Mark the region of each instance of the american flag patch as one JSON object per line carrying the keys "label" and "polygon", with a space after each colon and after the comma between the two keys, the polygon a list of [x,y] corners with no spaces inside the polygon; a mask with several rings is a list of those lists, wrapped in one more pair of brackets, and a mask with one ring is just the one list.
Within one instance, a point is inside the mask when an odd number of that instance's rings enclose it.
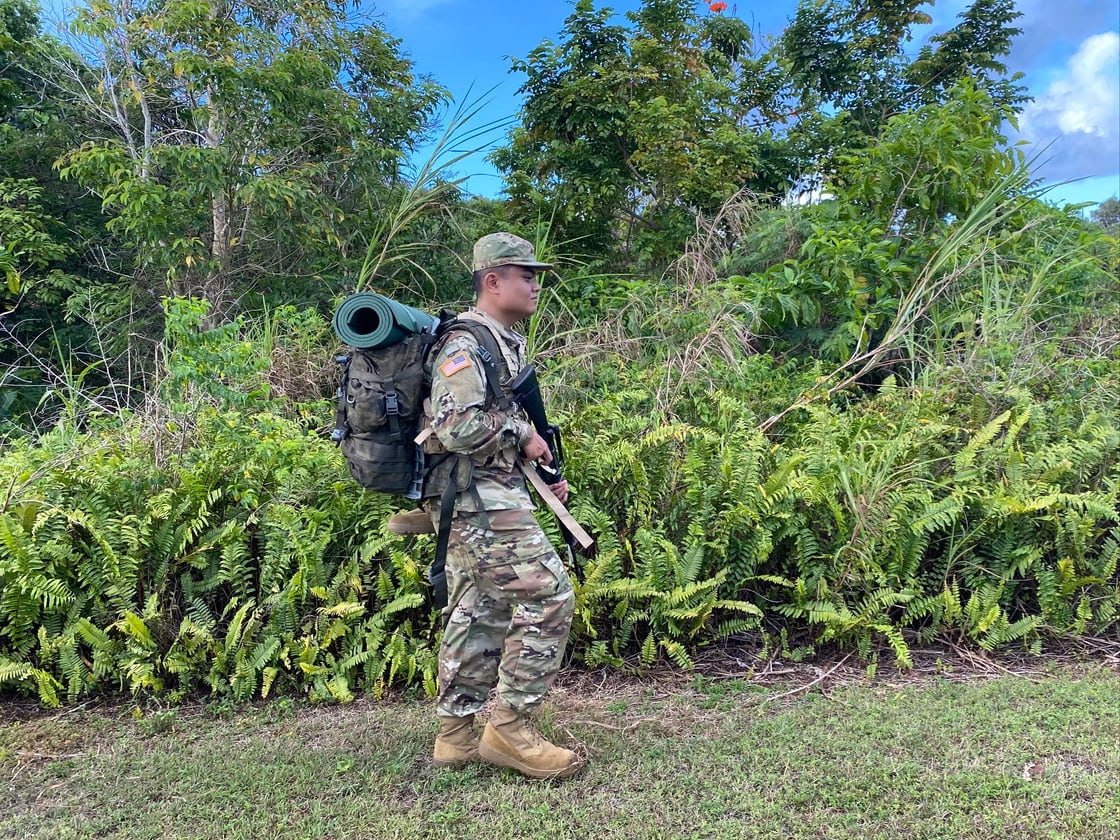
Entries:
{"label": "american flag patch", "polygon": [[448,377],[472,365],[467,353],[461,352],[454,355],[440,366],[440,370],[443,375]]}

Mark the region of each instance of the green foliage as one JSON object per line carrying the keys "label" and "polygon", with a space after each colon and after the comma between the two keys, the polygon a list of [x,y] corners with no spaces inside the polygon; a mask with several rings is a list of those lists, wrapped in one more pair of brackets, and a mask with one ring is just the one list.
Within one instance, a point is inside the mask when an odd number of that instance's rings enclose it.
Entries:
{"label": "green foliage", "polygon": [[207,329],[205,322],[210,306],[206,301],[174,299],[165,300],[165,318],[167,341],[166,378],[164,382],[164,394],[181,411],[198,398],[198,391],[225,404],[243,406],[267,397],[267,388],[264,382],[271,358],[260,353],[261,347],[241,337],[244,327],[240,320]]}
{"label": "green foliage", "polygon": [[933,307],[923,355],[945,362],[936,377],[979,392],[998,406],[1024,388],[1058,412],[1069,414],[1077,422],[1094,412],[1111,412],[1120,397],[1116,385],[1117,357],[1111,335],[1115,335],[1120,280],[1109,264],[1115,259],[1116,245],[1098,229],[1075,217],[1056,213],[1038,202],[1027,202],[1014,214],[1001,241],[963,276],[951,295]]}
{"label": "green foliage", "polygon": [[932,35],[914,60],[904,54],[914,26],[933,22],[920,8],[925,0],[895,0],[800,2],[795,17],[781,37],[775,59],[789,70],[795,112],[806,117],[790,128],[790,144],[802,150],[803,174],[807,170],[831,174],[837,157],[881,137],[884,126],[892,117],[951,100],[953,88],[964,81],[986,93],[990,119],[997,121],[1010,115],[1026,101],[1020,73],[1009,76],[1001,58],[1009,54],[1013,38],[1021,32],[1011,24],[1020,16],[1011,0],[977,0],[960,15],[960,23],[948,31]]}
{"label": "green foliage", "polygon": [[[816,642],[851,646],[868,658],[879,644],[889,645],[901,666],[910,662],[910,646],[948,631],[982,646],[1037,645],[1044,634],[1102,632],[1116,623],[1117,576],[1113,567],[1118,479],[1115,342],[1097,340],[1119,314],[1107,241],[1076,220],[1031,201],[995,202],[1017,183],[1004,177],[966,218],[915,238],[911,252],[933,252],[914,283],[903,265],[896,272],[894,300],[881,293],[881,315],[928,364],[917,387],[905,388],[890,374],[865,394],[823,387],[834,374],[802,365],[778,366],[770,356],[740,357],[749,347],[713,341],[723,306],[734,307],[745,278],[717,279],[719,270],[741,258],[737,248],[691,252],[686,262],[693,289],[646,286],[650,317],[627,321],[621,334],[645,339],[632,356],[626,340],[595,377],[606,384],[570,421],[587,436],[570,448],[585,490],[596,502],[583,505],[584,517],[624,540],[603,542],[581,592],[588,662],[621,661],[627,649],[646,662],[666,639],[687,645],[694,626],[671,619],[710,619],[712,602],[690,601],[688,612],[671,616],[660,605],[676,595],[674,580],[704,586],[719,577],[720,597],[756,606],[766,638],[813,627]],[[786,214],[764,213],[742,241],[768,236],[775,251],[802,236],[818,270],[802,275],[849,289],[856,273],[877,268],[837,237],[845,232],[872,254],[880,244],[888,266],[901,241],[863,222],[843,197],[802,215],[812,227],[794,228]],[[961,366],[965,355],[922,344],[929,324],[904,312],[930,312],[934,335],[956,306],[969,306],[980,330],[958,337],[974,361],[997,330],[1017,367]],[[1045,324],[1067,338],[1048,341],[1044,358],[1024,338]],[[816,329],[845,304],[835,301],[802,317]],[[573,390],[558,394],[584,405],[583,377],[570,377]],[[760,426],[781,431],[773,446],[747,432]],[[782,426],[758,420],[784,402]],[[762,292],[751,302],[761,310],[778,295]],[[599,601],[612,605],[609,619],[596,618]],[[711,639],[717,619],[699,635]]]}
{"label": "green foliage", "polygon": [[829,360],[842,361],[869,348],[874,338],[890,323],[915,272],[914,255],[907,255],[898,237],[891,236],[874,218],[857,215],[854,207],[826,207],[809,215],[810,231],[796,259],[788,259],[758,275],[746,276],[735,274],[728,278],[754,306],[767,330],[791,329],[786,334],[795,341],[802,336],[818,346]]}
{"label": "green foliage", "polygon": [[207,3],[181,1],[168,4],[94,3],[78,10],[74,29],[101,47],[103,63],[55,82],[89,105],[99,125],[93,139],[65,155],[59,172],[96,192],[111,215],[110,229],[135,245],[139,264],[128,268],[149,288],[169,281],[174,294],[208,298],[219,320],[233,308],[236,295],[256,284],[269,296],[283,288],[290,302],[295,283],[304,294],[318,290],[302,285],[362,256],[348,253],[353,236],[376,218],[380,195],[399,175],[401,159],[443,95],[442,88],[414,77],[397,41],[376,24],[353,26],[342,3],[231,4],[219,14]]}
{"label": "green foliage", "polygon": [[910,664],[910,643],[955,629],[985,648],[1038,641],[1042,632],[1099,632],[1116,621],[1120,428],[1102,416],[1070,428],[1025,397],[1018,408],[981,423],[957,413],[944,395],[889,389],[874,400],[843,406],[816,405],[788,442],[772,447],[745,422],[751,415],[739,401],[720,396],[718,427],[704,430],[664,419],[649,428],[649,416],[630,408],[641,393],[634,391],[603,400],[575,423],[595,429],[593,441],[570,446],[583,487],[596,502],[578,508],[593,522],[612,526],[579,591],[579,619],[592,642],[585,655],[589,662],[617,661],[636,646],[640,663],[648,663],[659,648],[680,664],[696,643],[765,623],[814,627],[818,641],[856,645],[866,656],[877,639],[891,646],[900,665]]}
{"label": "green foliage", "polygon": [[23,59],[38,32],[39,24],[37,5],[23,0],[4,0],[0,5],[0,117],[7,121],[16,109],[26,104],[27,92],[32,83],[28,76]]}
{"label": "green foliage", "polygon": [[[629,401],[644,395],[636,389],[602,400],[576,421],[576,426],[596,428],[595,442],[572,440],[568,451],[581,453],[572,462],[593,498],[606,505],[577,505],[576,509],[598,528],[610,523],[610,531],[600,536],[598,550],[577,593],[577,619],[592,640],[601,635],[609,637],[607,645],[592,642],[586,657],[591,664],[604,658],[608,649],[617,661],[631,646],[639,645],[639,662],[649,664],[659,649],[683,667],[692,663],[687,650],[717,638],[754,627],[762,611],[750,602],[728,596],[727,580],[736,578],[765,552],[765,539],[749,531],[751,523],[742,505],[731,506],[737,492],[757,493],[758,464],[768,448],[760,435],[743,431],[726,441],[715,432],[667,420],[653,424],[648,414],[629,415]],[[597,492],[596,487],[614,486],[611,494]],[[596,626],[597,620],[609,619],[602,633]],[[733,455],[746,456],[732,463]]]}
{"label": "green foliage", "polygon": [[560,239],[571,241],[578,253],[602,255],[616,235],[639,256],[665,263],[692,231],[690,211],[715,209],[753,176],[759,164],[755,136],[739,128],[745,113],[739,85],[746,83],[741,61],[751,50],[751,32],[742,22],[703,23],[690,4],[681,0],[648,0],[628,16],[630,27],[609,24],[610,9],[596,9],[592,0],[578,0],[558,44],[546,40],[513,67],[527,75],[521,125],[513,134],[510,147],[496,152],[493,159],[508,176],[513,216],[524,223],[539,217],[552,218]]}
{"label": "green foliage", "polygon": [[[517,66],[528,74],[523,123],[496,159],[509,176],[511,201],[464,200],[447,171],[473,108],[456,111],[432,161],[410,182],[397,165],[442,93],[412,74],[398,42],[378,27],[348,27],[341,5],[232,5],[223,19],[207,3],[90,4],[78,26],[106,50],[96,66],[33,34],[30,6],[0,0],[0,157],[13,173],[0,184],[0,264],[5,275],[2,412],[51,336],[33,402],[41,432],[12,438],[0,460],[0,681],[53,705],[114,688],[175,699],[200,690],[238,701],[288,691],[337,702],[411,683],[434,694],[439,626],[422,576],[431,540],[400,541],[382,530],[395,501],[359,490],[326,440],[335,341],[321,309],[341,288],[377,286],[431,311],[468,291],[462,259],[474,237],[499,226],[525,231],[548,259],[571,266],[525,329],[566,438],[574,513],[598,539],[576,591],[575,654],[587,663],[646,666],[662,658],[688,668],[700,648],[726,636],[761,638],[765,650],[796,657],[822,644],[849,647],[874,666],[883,649],[906,667],[913,647],[943,633],[990,650],[1011,644],[1036,650],[1045,636],[1113,632],[1120,607],[1120,450],[1117,247],[1105,213],[1093,224],[1030,197],[1021,160],[999,132],[1019,93],[1002,65],[1016,14],[1005,0],[979,0],[908,65],[901,48],[923,16],[913,1],[804,3],[781,45],[760,54],[745,23],[674,0],[647,0],[619,27],[589,0],[577,2],[558,46],[545,42]],[[103,221],[83,207],[70,237],[58,214],[82,184],[96,191],[108,219],[104,269],[92,270],[78,253]],[[116,360],[151,317],[166,326],[148,379],[121,378]],[[751,190],[779,194],[800,175],[830,191],[824,202],[779,206]],[[61,73],[50,108],[37,85],[48,66]],[[51,158],[65,149],[65,186],[49,180]],[[155,306],[167,285],[193,293]],[[66,328],[82,314],[96,329]]]}
{"label": "green foliage", "polygon": [[[272,374],[264,341],[248,342],[231,327],[199,330],[205,307],[196,302],[169,301],[168,393],[172,403],[150,405],[148,415],[87,416],[81,428],[65,422],[37,441],[19,440],[0,460],[6,495],[0,508],[0,673],[4,682],[32,689],[50,706],[95,690],[118,688],[179,698],[201,687],[242,700],[265,695],[279,687],[321,699],[348,700],[358,688],[380,693],[393,683],[418,681],[434,692],[435,658],[431,648],[432,618],[418,561],[382,529],[393,500],[360,491],[350,480],[338,451],[329,442],[270,410],[263,382]],[[270,335],[273,345],[291,346],[285,324],[300,324],[295,312],[279,312]]]}
{"label": "green foliage", "polygon": [[843,197],[908,241],[920,237],[936,223],[948,219],[964,219],[983,197],[991,193],[1021,162],[1021,156],[1007,147],[999,115],[993,112],[991,99],[970,80],[948,89],[945,101],[888,119],[878,140],[866,150],[838,156],[839,170],[833,182]]}
{"label": "green foliage", "polygon": [[[917,0],[802,2],[781,38],[765,44],[734,14],[697,15],[693,4],[676,0],[645,0],[623,25],[612,23],[610,10],[579,0],[556,42],[544,41],[513,67],[527,76],[520,125],[493,158],[506,175],[514,218],[523,223],[549,217],[576,251],[613,264],[664,269],[694,230],[693,215],[712,212],[743,188],[776,201],[797,185],[834,183],[841,160],[879,141],[893,118],[944,105],[959,98],[958,85],[978,91],[970,118],[995,128],[1024,102],[1023,88],[1002,62],[1019,30],[1011,25],[1019,15],[1010,0],[975,0],[954,28],[935,34],[914,60],[904,54],[913,27],[932,22]],[[938,206],[953,190],[925,199],[920,177],[904,186],[913,191],[908,208],[930,200],[933,214],[955,212]],[[889,208],[903,193],[893,179],[910,175],[908,166],[882,169]],[[954,139],[942,131],[943,157]],[[975,166],[969,161],[960,171],[962,180]]]}
{"label": "green foliage", "polygon": [[378,693],[392,683],[419,680],[434,688],[434,657],[427,641],[431,621],[420,571],[414,559],[380,529],[390,501],[353,490],[335,448],[274,415],[199,408],[193,417],[170,417],[150,426],[139,418],[122,429],[104,423],[68,440],[52,432],[37,449],[18,448],[0,466],[14,483],[0,518],[0,648],[6,681],[36,686],[41,700],[51,705],[94,689],[117,687],[178,697],[203,686],[241,700],[266,695],[279,685],[321,699],[347,700],[359,686]]}
{"label": "green foliage", "polygon": [[[587,392],[578,376],[557,384],[555,404],[564,405],[574,513],[596,535],[598,546],[577,589],[574,651],[586,662],[646,665],[662,657],[688,668],[697,650],[721,637],[760,632],[773,639],[811,630],[813,643],[851,646],[869,659],[885,644],[904,667],[912,645],[948,631],[984,647],[1038,644],[1046,634],[1103,632],[1116,624],[1118,606],[1120,425],[1113,405],[1093,416],[1066,411],[1057,395],[1040,401],[1021,389],[994,407],[950,378],[904,389],[889,377],[875,395],[819,397],[787,417],[776,440],[761,434],[759,419],[815,383],[820,367],[777,363],[767,356],[716,355],[684,376],[674,345],[703,327],[686,306],[641,325],[666,336],[637,359],[600,367],[606,387]],[[333,446],[277,412],[288,406],[267,389],[277,348],[299,343],[311,327],[294,312],[278,313],[272,327],[254,332],[243,325],[204,329],[201,303],[168,301],[167,403],[154,402],[147,413],[92,416],[12,446],[0,463],[0,621],[0,676],[52,705],[98,690],[118,688],[176,698],[201,690],[242,699],[292,691],[337,701],[411,682],[435,691],[437,616],[429,609],[423,572],[428,542],[408,544],[383,533],[393,500],[358,491]]]}
{"label": "green foliage", "polygon": [[[970,218],[987,225],[986,216],[1007,212],[995,203],[1014,201],[1022,187],[1017,156],[1007,149],[998,121],[992,119],[989,98],[968,83],[953,89],[948,101],[888,119],[880,139],[857,153],[841,156],[833,185],[836,193],[828,202],[790,211],[788,238],[769,230],[769,241],[786,239],[785,255],[772,251],[768,265],[761,261],[755,241],[746,237],[721,268],[730,272],[742,267],[755,273],[732,273],[729,278],[758,313],[762,327],[792,342],[810,344],[829,360],[841,362],[870,350],[882,339],[913,290],[964,263],[979,249],[991,249],[992,243],[967,234],[947,261],[945,250],[953,242],[952,235],[969,233]],[[1008,237],[1007,245],[1021,252],[1021,244]],[[1013,218],[1003,222],[1008,226],[1020,220]]]}
{"label": "green foliage", "polygon": [[1120,201],[1115,197],[1111,197],[1101,202],[1099,206],[1093,211],[1092,216],[1093,220],[1110,232],[1116,234],[1120,228]]}
{"label": "green foliage", "polygon": [[[60,184],[51,166],[59,154],[82,135],[84,127],[68,101],[58,96],[47,79],[52,68],[66,63],[71,51],[48,35],[41,34],[37,4],[23,0],[1,0],[0,5],[0,317],[0,434],[6,434],[10,425],[31,426],[47,392],[62,369],[85,366],[75,359],[81,356],[91,335],[65,304],[101,280],[102,272],[84,246],[103,223],[95,203],[77,186]],[[103,238],[97,244],[110,250],[114,247]],[[89,377],[103,385],[103,377]]]}
{"label": "green foliage", "polygon": [[[6,307],[31,281],[33,277],[68,255],[70,249],[64,244],[54,241],[47,229],[39,203],[42,191],[32,179],[17,180],[6,178],[0,180],[0,269],[6,283],[7,293],[1,300]],[[40,281],[72,289],[77,278],[66,277],[56,270],[45,274]]]}
{"label": "green foliage", "polygon": [[1017,73],[1007,76],[1007,67],[1000,59],[1010,53],[1013,40],[1022,31],[1011,24],[1023,14],[1016,9],[1013,0],[976,0],[958,16],[960,22],[950,30],[932,36],[907,71],[907,82],[915,96],[926,102],[941,101],[946,92],[963,80],[970,80],[988,93],[994,105],[1002,112],[1017,109],[1027,102],[1025,86],[1018,84],[1023,74]]}

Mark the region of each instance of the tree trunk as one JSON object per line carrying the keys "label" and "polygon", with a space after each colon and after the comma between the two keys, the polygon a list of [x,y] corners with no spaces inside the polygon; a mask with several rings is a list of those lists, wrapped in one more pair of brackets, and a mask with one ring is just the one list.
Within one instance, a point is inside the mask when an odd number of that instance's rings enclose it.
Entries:
{"label": "tree trunk", "polygon": [[[211,198],[212,222],[212,238],[211,247],[212,265],[204,285],[204,292],[211,305],[210,319],[216,323],[224,322],[231,302],[229,298],[231,275],[232,226],[232,213],[230,197],[224,185],[218,185]],[[206,143],[210,149],[219,149],[223,141],[223,122],[211,91],[209,120],[205,131]]]}

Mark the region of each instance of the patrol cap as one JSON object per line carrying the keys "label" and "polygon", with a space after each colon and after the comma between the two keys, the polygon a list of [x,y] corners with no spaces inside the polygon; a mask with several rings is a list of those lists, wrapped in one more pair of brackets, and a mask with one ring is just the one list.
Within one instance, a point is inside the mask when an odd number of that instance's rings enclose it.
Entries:
{"label": "patrol cap", "polygon": [[541,270],[552,268],[552,264],[540,262],[535,259],[535,250],[533,244],[522,238],[507,232],[499,232],[484,236],[475,243],[473,250],[473,272],[508,265],[516,265]]}

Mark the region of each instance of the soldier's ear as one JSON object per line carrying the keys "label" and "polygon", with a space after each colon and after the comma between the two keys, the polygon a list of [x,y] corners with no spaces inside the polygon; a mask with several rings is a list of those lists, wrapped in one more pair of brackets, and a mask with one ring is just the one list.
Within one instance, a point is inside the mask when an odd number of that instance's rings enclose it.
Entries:
{"label": "soldier's ear", "polygon": [[483,278],[482,285],[485,290],[490,293],[496,293],[500,287],[501,275],[498,269],[488,269]]}

